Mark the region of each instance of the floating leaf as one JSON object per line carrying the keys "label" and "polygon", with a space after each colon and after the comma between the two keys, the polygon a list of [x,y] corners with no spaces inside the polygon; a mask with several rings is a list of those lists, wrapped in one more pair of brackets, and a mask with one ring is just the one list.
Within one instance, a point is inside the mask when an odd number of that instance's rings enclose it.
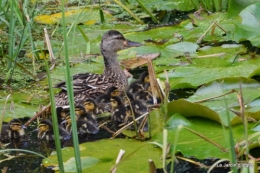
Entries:
{"label": "floating leaf", "polygon": [[[77,20],[77,23],[82,23],[86,25],[92,25],[99,22],[100,20],[100,12],[98,8],[83,8],[85,9],[79,8],[75,8],[77,9],[72,9],[70,10],[65,12],[66,20],[67,23],[70,24],[74,23],[76,18]],[[57,14],[47,15],[40,15],[35,17],[34,20],[39,23],[48,24],[54,24],[58,23],[61,19],[62,15],[62,13],[55,13]],[[107,21],[115,20],[110,14],[106,13],[105,12],[105,17]],[[80,13],[80,17],[77,19],[77,18]]]}
{"label": "floating leaf", "polygon": [[[181,152],[185,156],[193,156],[202,159],[210,157],[213,158],[229,158],[231,152],[225,152],[219,148],[208,141],[197,135],[183,128],[182,128],[178,137],[177,144],[175,143],[176,131],[176,126],[175,126],[178,122],[182,122],[182,126],[187,127],[197,132],[207,138],[213,141],[217,144],[229,150],[230,146],[229,145],[228,137],[229,133],[227,128],[223,128],[219,123],[206,119],[199,117],[193,117],[188,119],[180,114],[175,114],[171,116],[166,125],[166,127],[168,130],[168,141],[173,145],[177,145],[177,151]],[[235,142],[239,142],[244,140],[244,136],[243,131],[244,127],[243,123],[238,125],[232,126],[232,130],[234,137]],[[154,137],[153,140],[163,142],[163,137],[162,133],[160,133]],[[256,132],[250,129],[254,126],[254,123],[249,123],[248,127],[248,131],[249,135]],[[195,111],[199,113],[199,110]]]}
{"label": "floating leaf", "polygon": [[[230,123],[232,124],[241,123],[241,117],[237,116],[232,110],[237,110],[238,112],[240,107],[236,93],[231,93],[225,96],[218,98],[214,98],[228,92],[235,90],[239,93],[239,83],[241,83],[244,101],[245,105],[249,104],[254,100],[260,96],[260,84],[256,81],[251,79],[241,78],[226,78],[226,79],[215,81],[200,88],[190,97],[186,100],[178,100],[170,102],[168,108],[169,114],[180,113],[185,116],[199,116],[213,120],[223,124],[223,125],[227,126],[229,122],[228,121],[227,116],[230,116]],[[251,111],[247,108],[246,115],[255,119],[260,119],[260,112],[256,113]],[[208,98],[209,100],[204,100]],[[213,98],[213,99],[209,99],[209,98]]]}
{"label": "floating leaf", "polygon": [[192,53],[196,52],[196,51],[199,47],[200,46],[194,43],[188,42],[180,42],[172,45],[170,45],[165,48],[170,49],[172,49],[177,51],[186,52]]}
{"label": "floating leaf", "polygon": [[[161,149],[153,147],[155,146],[146,142],[143,142],[130,139],[114,139],[112,140],[108,139],[106,140],[102,140],[80,144],[81,158],[85,158],[84,162],[82,162],[83,172],[108,172],[114,164],[115,165],[116,160],[119,150],[122,149],[126,151],[126,152],[123,158],[120,162],[117,167],[117,173],[147,172],[148,168],[147,160],[152,159],[158,166],[160,163]],[[65,169],[74,170],[73,165],[74,156],[74,152],[72,147],[67,147],[62,149],[63,160],[65,161],[65,167],[71,163],[72,165]],[[58,161],[57,159],[57,155],[54,153],[47,158],[42,161],[45,167],[49,166],[53,166],[57,165]]]}

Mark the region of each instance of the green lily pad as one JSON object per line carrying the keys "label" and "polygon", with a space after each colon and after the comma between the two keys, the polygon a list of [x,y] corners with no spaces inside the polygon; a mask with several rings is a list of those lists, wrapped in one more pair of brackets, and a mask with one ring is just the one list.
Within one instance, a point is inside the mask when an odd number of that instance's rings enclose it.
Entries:
{"label": "green lily pad", "polygon": [[[111,168],[115,165],[116,159],[120,149],[122,149],[126,152],[123,158],[118,165],[117,170],[118,173],[146,172],[149,170],[148,165],[148,159],[152,159],[156,165],[160,165],[161,161],[160,159],[161,153],[161,149],[157,148],[150,144],[146,142],[142,142],[134,140],[128,139],[116,139],[112,140],[108,139],[106,140],[102,140],[93,142],[89,142],[85,143],[79,145],[80,148],[81,158],[86,158],[85,162],[81,164],[86,166],[83,168],[83,172],[109,172]],[[74,159],[73,147],[67,147],[62,149],[63,159],[66,163],[73,158]],[[54,153],[47,158],[43,160],[44,166],[54,166],[58,164],[57,155]],[[65,164],[65,170],[71,169],[71,165]],[[92,160],[89,160],[88,156],[91,156]],[[90,161],[91,165],[88,165]],[[71,171],[66,171],[67,173]]]}
{"label": "green lily pad", "polygon": [[172,45],[170,45],[165,48],[170,49],[172,49],[177,51],[186,52],[192,53],[196,52],[196,51],[199,47],[200,46],[194,43],[188,42],[180,42]]}
{"label": "green lily pad", "polygon": [[[93,166],[97,164],[99,161],[98,159],[89,157],[81,157],[80,159],[81,161],[82,169],[85,169]],[[77,172],[76,161],[75,163],[75,158],[70,158],[69,160],[64,163],[65,172]],[[53,170],[59,170],[59,168],[56,169],[55,167]]]}
{"label": "green lily pad", "polygon": [[228,13],[229,17],[236,17],[241,11],[242,10],[248,6],[254,3],[260,2],[257,0],[230,0],[229,3]]}
{"label": "green lily pad", "polygon": [[[259,82],[251,79],[241,78],[227,78],[222,80],[216,81],[206,85],[200,88],[190,97],[186,100],[178,100],[170,102],[168,106],[168,110],[170,115],[176,113],[180,113],[185,116],[201,116],[221,123],[227,127],[228,123],[235,124],[241,122],[241,118],[232,111],[239,112],[239,102],[236,93],[232,93],[227,95],[223,97],[212,99],[207,100],[200,103],[196,103],[196,102],[210,98],[216,97],[229,92],[232,90],[235,90],[239,92],[239,84],[241,81],[242,90],[243,92],[244,104],[247,105],[254,100],[260,96],[260,86]],[[256,119],[260,119],[260,112],[251,112],[250,109],[247,109],[246,114],[248,116]],[[227,116],[230,116],[230,123],[227,117]]]}
{"label": "green lily pad", "polygon": [[260,44],[259,40],[260,36],[259,32],[257,32],[257,28],[258,28],[260,24],[259,25],[260,16],[258,10],[259,12],[260,7],[260,3],[256,3],[247,7],[239,13],[239,15],[242,19],[242,20],[241,24],[238,20],[235,20],[235,26],[230,38],[238,42],[241,41],[249,40],[252,44],[254,46],[260,46]]}
{"label": "green lily pad", "polygon": [[260,8],[260,3],[255,3],[257,4],[253,4],[249,6],[240,12],[239,15],[242,19],[242,24],[250,26],[257,28],[260,26],[259,19],[260,21],[260,16],[259,12]]}
{"label": "green lily pad", "polygon": [[[92,25],[100,22],[99,11],[99,7],[89,8],[74,7],[69,10],[65,12],[66,20],[67,24],[71,24],[75,22],[77,23],[81,23],[87,25]],[[34,20],[35,21],[38,23],[47,24],[54,24],[59,23],[62,17],[62,13],[60,12],[58,13],[57,13],[49,15],[40,15],[35,17]],[[106,20],[109,21],[115,20],[115,18],[109,14],[108,13],[104,13]]]}
{"label": "green lily pad", "polygon": [[[24,93],[14,92],[16,93],[11,94],[11,95],[8,100],[6,106],[6,110],[4,115],[3,113],[3,121],[8,123],[11,119],[15,118],[19,118],[30,117],[34,116],[38,109],[39,104],[43,104],[47,105],[48,103],[44,97],[45,97],[46,93],[45,91],[33,91],[33,89],[30,93],[25,91]],[[6,100],[6,99],[9,94],[2,91],[0,91],[0,96],[1,94],[0,101],[0,105],[2,105],[2,109],[4,107]]]}
{"label": "green lily pad", "polygon": [[[215,57],[217,58],[209,58],[208,60],[204,61],[200,59],[192,59],[195,63],[196,61],[204,63],[203,67],[198,63],[187,66],[175,67],[169,74],[169,79],[170,85],[172,89],[189,88],[195,88],[209,82],[220,79],[230,77],[242,77],[249,78],[255,75],[259,74],[260,67],[256,64],[260,63],[260,59],[249,59],[245,61],[233,63],[229,61],[233,57],[221,58]],[[165,76],[163,72],[157,75],[163,80],[165,80]]]}
{"label": "green lily pad", "polygon": [[[222,127],[219,123],[206,119],[200,117],[196,117],[187,119],[180,114],[173,114],[166,124],[166,129],[168,129],[168,141],[173,145],[177,145],[177,151],[181,152],[185,156],[193,156],[202,159],[210,157],[213,158],[230,158],[229,143],[229,136],[228,129]],[[209,142],[184,128],[182,128],[178,137],[177,144],[175,143],[176,131],[177,129],[175,125],[178,122],[186,122],[181,125],[195,131],[218,144],[229,152],[226,152]],[[241,142],[244,138],[243,130],[244,126],[241,124],[238,125],[232,126],[232,130],[234,137],[235,142]],[[162,132],[152,139],[156,141],[161,142],[163,139]],[[254,123],[250,123],[248,126],[248,133],[253,135],[254,131],[250,129],[254,126]]]}

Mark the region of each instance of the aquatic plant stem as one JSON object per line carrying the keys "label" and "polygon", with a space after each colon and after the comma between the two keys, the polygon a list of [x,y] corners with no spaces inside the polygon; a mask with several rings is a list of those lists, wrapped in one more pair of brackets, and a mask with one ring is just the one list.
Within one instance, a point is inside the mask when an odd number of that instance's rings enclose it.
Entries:
{"label": "aquatic plant stem", "polygon": [[143,21],[139,18],[128,8],[118,0],[113,0],[114,2],[120,6],[127,12],[138,22],[141,24],[144,24]]}
{"label": "aquatic plant stem", "polygon": [[81,164],[79,148],[79,144],[77,132],[76,119],[75,113],[74,98],[73,89],[71,79],[70,69],[68,49],[67,34],[66,29],[65,14],[65,10],[64,8],[65,4],[64,0],[62,0],[62,6],[61,4],[62,10],[62,26],[63,30],[64,48],[65,61],[66,71],[66,87],[68,88],[67,92],[70,106],[70,112],[72,123],[71,121],[72,126],[72,130],[73,142],[74,150],[76,165],[77,173],[81,173],[82,172],[82,168]]}
{"label": "aquatic plant stem", "polygon": [[[57,153],[58,160],[59,164],[59,169],[61,173],[65,172],[64,171],[63,159],[62,158],[61,145],[59,136],[59,130],[57,116],[55,105],[54,94],[54,90],[53,92],[51,77],[49,67],[48,68],[48,63],[46,59],[44,59],[47,73],[48,79],[49,92],[51,101],[52,119],[53,128],[55,141],[55,145]],[[46,35],[47,33],[47,32],[45,28],[44,29]]]}
{"label": "aquatic plant stem", "polygon": [[[230,123],[230,115],[228,109],[227,99],[224,99],[226,110],[227,119],[228,125],[229,139],[229,143],[230,151],[229,151],[231,159],[230,159],[232,164],[236,164],[236,159],[235,146],[234,137],[231,124]],[[234,172],[232,173],[237,173],[237,168],[235,167],[233,167],[230,169]]]}
{"label": "aquatic plant stem", "polygon": [[137,3],[138,1],[138,3],[145,12],[146,10],[146,13],[150,16],[153,21],[153,22],[158,23],[160,23],[158,21],[153,15],[148,8],[146,8],[140,0],[136,0]]}
{"label": "aquatic plant stem", "polygon": [[[15,15],[14,10],[14,5],[15,1],[13,0],[11,0],[11,4],[10,15],[11,13],[10,20],[9,29],[8,38],[9,42],[8,40],[8,56],[13,59],[13,55],[15,44],[14,46],[15,42],[15,38],[14,35],[15,25],[16,19],[14,13]],[[9,60],[7,62],[7,68],[9,71],[12,67],[13,66],[13,62]]]}

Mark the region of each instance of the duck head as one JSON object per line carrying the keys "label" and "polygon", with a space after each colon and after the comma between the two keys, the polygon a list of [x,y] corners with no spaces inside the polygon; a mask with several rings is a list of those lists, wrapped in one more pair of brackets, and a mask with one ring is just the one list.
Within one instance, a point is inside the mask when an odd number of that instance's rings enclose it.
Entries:
{"label": "duck head", "polygon": [[85,107],[86,112],[90,112],[94,111],[94,110],[96,107],[97,106],[95,100],[88,98],[90,99],[85,100],[84,105],[84,109]]}
{"label": "duck head", "polygon": [[116,52],[123,49],[131,47],[137,47],[142,46],[142,44],[137,42],[135,42],[128,40],[119,32],[115,30],[110,30],[103,35],[101,43],[101,52]]}
{"label": "duck head", "polygon": [[9,123],[10,130],[13,131],[17,131],[17,132],[21,130],[22,128],[22,122],[18,119],[12,119]]}

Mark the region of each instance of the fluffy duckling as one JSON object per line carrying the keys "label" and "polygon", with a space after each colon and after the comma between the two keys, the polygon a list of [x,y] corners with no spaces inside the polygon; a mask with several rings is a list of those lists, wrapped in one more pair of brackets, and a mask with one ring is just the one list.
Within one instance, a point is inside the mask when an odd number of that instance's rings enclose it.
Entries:
{"label": "fluffy duckling", "polygon": [[0,139],[1,142],[5,143],[12,142],[14,140],[19,140],[20,138],[21,137],[25,135],[25,132],[22,126],[22,122],[18,119],[13,119],[7,124],[3,124],[2,127]]}
{"label": "fluffy duckling", "polygon": [[[139,100],[134,99],[133,95],[131,93],[127,92],[125,97],[122,99],[124,99],[124,103],[127,110],[127,116],[128,114],[127,123],[128,123],[134,120],[133,119],[132,115],[134,114],[135,119],[148,112],[147,107]],[[142,118],[136,122],[138,127],[139,127],[141,123],[143,120],[143,118]],[[146,131],[148,130],[148,123],[146,122],[143,130]],[[131,131],[132,130],[134,130],[134,126],[130,126]],[[130,105],[131,103],[131,107]],[[131,108],[132,106],[132,110]]]}
{"label": "fluffy duckling", "polygon": [[[94,134],[98,133],[99,129],[98,128],[98,124],[95,118],[90,114],[86,112],[84,107],[82,106],[76,106],[75,110],[76,116],[77,114],[76,121],[77,126],[78,134],[86,134],[86,133],[90,134]],[[71,127],[71,116],[68,114],[67,113],[66,119],[66,123],[67,123],[66,127],[66,131],[70,132],[70,134],[72,130]]]}
{"label": "fluffy duckling", "polygon": [[68,114],[70,110],[68,109],[70,108],[57,107],[56,110],[58,121],[58,122],[60,125],[62,121],[63,122],[65,120],[67,112]]}
{"label": "fluffy duckling", "polygon": [[147,83],[150,82],[149,75],[147,71],[146,71],[142,73],[139,79],[133,82],[128,86],[127,91],[128,92],[132,94],[134,94],[139,91],[144,90],[144,86],[146,82]]}
{"label": "fluffy duckling", "polygon": [[119,96],[121,93],[121,91],[117,88],[113,86],[109,88],[106,93],[98,97],[97,96],[96,102],[99,103],[108,103],[110,102],[110,98],[113,96]]}
{"label": "fluffy duckling", "polygon": [[[47,141],[51,141],[54,140],[54,135],[52,122],[50,120],[46,119],[45,120],[41,120],[38,126],[38,139]],[[69,134],[63,127],[59,126],[59,131],[60,139],[65,140],[67,140],[71,138],[70,132]]]}
{"label": "fluffy duckling", "polygon": [[131,103],[132,108],[135,114],[137,113],[141,115],[148,112],[146,105],[143,104],[142,101],[135,99],[134,100],[134,96],[130,93],[128,92],[127,91],[126,96],[123,97],[124,103],[126,108],[131,111],[130,104]]}
{"label": "fluffy duckling", "polygon": [[134,95],[134,99],[139,100],[147,104],[148,105],[154,104],[153,103],[153,97],[151,91],[150,83],[145,83],[144,88],[144,90],[141,90],[135,93]]}
{"label": "fluffy duckling", "polygon": [[120,97],[118,96],[113,96],[112,98],[111,96],[110,102],[112,109],[111,108],[112,119],[113,121],[123,123],[125,122],[125,118],[127,117],[127,110]]}
{"label": "fluffy duckling", "polygon": [[80,135],[83,134],[97,134],[99,131],[98,124],[94,123],[94,122],[82,119],[78,119],[77,122],[78,132]]}
{"label": "fluffy duckling", "polygon": [[95,116],[87,112],[86,111],[84,107],[79,105],[80,106],[76,106],[75,111],[76,114],[78,118],[77,117],[77,121],[81,120],[85,120],[89,122],[91,124],[97,128],[98,128],[98,123]]}
{"label": "fluffy duckling", "polygon": [[88,98],[90,99],[85,100],[85,102],[83,104],[85,108],[86,112],[91,113],[91,114],[96,116],[105,112],[104,111],[102,108],[102,107],[99,106],[94,99]]}

